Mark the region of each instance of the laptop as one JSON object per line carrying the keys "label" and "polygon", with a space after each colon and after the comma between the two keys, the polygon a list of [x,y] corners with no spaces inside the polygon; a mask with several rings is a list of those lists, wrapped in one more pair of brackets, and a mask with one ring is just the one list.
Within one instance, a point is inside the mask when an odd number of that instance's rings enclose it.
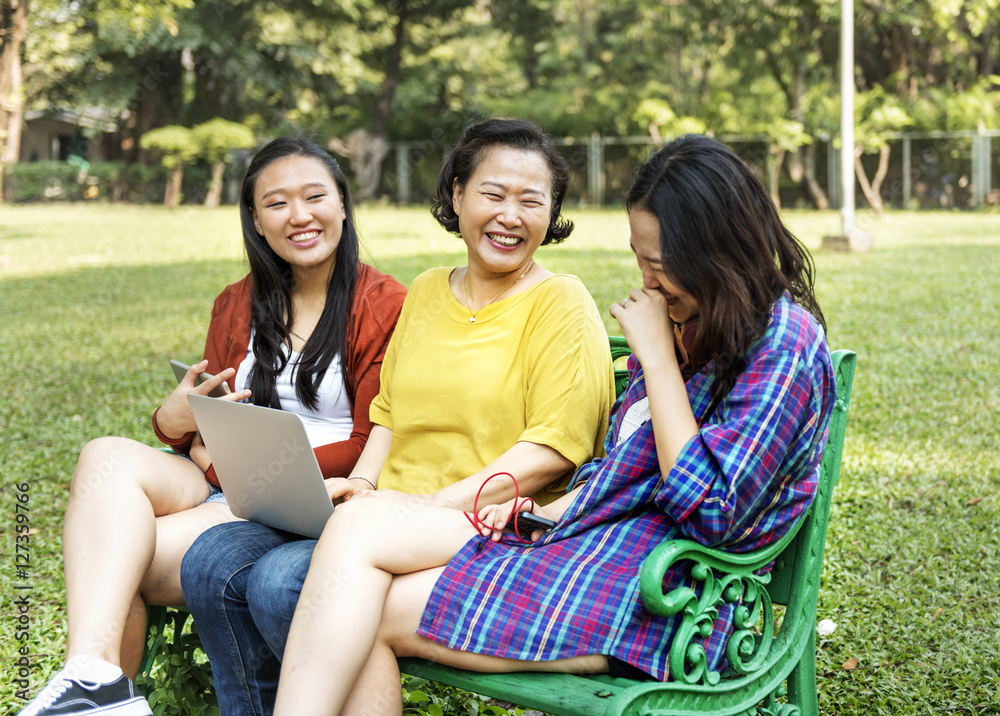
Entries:
{"label": "laptop", "polygon": [[295,413],[193,394],[188,394],[188,400],[231,511],[235,516],[308,537],[318,538],[333,510],[321,472],[300,417]]}

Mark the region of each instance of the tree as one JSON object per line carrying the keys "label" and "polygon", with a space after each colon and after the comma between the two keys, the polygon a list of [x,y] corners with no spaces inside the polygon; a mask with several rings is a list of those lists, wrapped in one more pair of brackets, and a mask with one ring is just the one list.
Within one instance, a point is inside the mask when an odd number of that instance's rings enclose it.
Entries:
{"label": "tree", "polygon": [[654,142],[659,145],[675,137],[690,133],[702,133],[706,132],[706,127],[701,120],[691,117],[678,117],[674,112],[666,100],[657,98],[648,98],[641,101],[634,114],[635,121],[641,125],[645,125]]}
{"label": "tree", "polygon": [[223,174],[227,163],[231,160],[232,152],[239,149],[252,148],[256,142],[251,129],[245,125],[217,118],[191,128],[192,134],[199,147],[199,154],[212,165],[211,181],[204,205],[211,208],[218,207],[221,195]]}
{"label": "tree", "polygon": [[[304,94],[315,91],[318,77],[329,76],[336,68],[319,61],[320,33],[309,20],[325,10],[323,3],[295,2],[280,5],[242,0],[154,0],[138,4],[121,0],[93,0],[83,3],[67,3],[60,0],[31,0],[53,8],[39,16],[29,36],[36,69],[30,97],[43,106],[99,107],[123,119],[125,161],[143,161],[140,137],[150,129],[171,124],[190,126],[218,117],[241,122],[259,130],[286,131],[311,123],[311,118],[294,116]],[[291,32],[296,28],[307,28],[315,35],[306,42]]]}
{"label": "tree", "polygon": [[[251,0],[88,0],[32,0],[23,54],[25,108],[54,106],[103,110],[125,124],[127,160],[145,161],[141,135],[161,125],[195,126],[216,117],[245,124],[261,138],[304,130],[319,134],[328,145],[349,158],[361,199],[375,195],[381,183],[381,169],[393,140],[422,140],[418,157],[438,156],[468,122],[485,115],[521,116],[539,121],[551,134],[576,137],[648,134],[655,139],[687,129],[766,141],[772,191],[782,170],[821,208],[828,202],[817,176],[817,147],[839,130],[836,83],[838,3],[834,0],[748,0],[738,3],[715,0],[665,4],[660,0],[540,0],[530,3],[508,0],[294,0],[264,4]],[[977,120],[978,107],[995,107],[996,89],[983,84],[1000,59],[1000,0],[859,0],[856,79],[859,96],[878,89],[925,130]],[[609,161],[622,163],[640,158],[643,148],[609,151]],[[26,5],[29,0],[0,0],[5,11]],[[861,179],[876,195],[880,173]],[[10,33],[0,35],[5,53],[10,47]]]}
{"label": "tree", "polygon": [[362,200],[374,197],[381,175],[381,164],[388,152],[388,138],[396,94],[403,80],[405,55],[415,33],[439,42],[446,41],[441,32],[451,30],[449,20],[472,4],[471,0],[395,0],[387,4],[366,0],[355,4],[354,26],[342,28],[356,36],[351,43],[356,45],[360,36],[362,48],[355,59],[360,62],[359,75],[365,80],[357,84],[353,99],[356,104],[364,109],[351,130],[329,141],[329,148],[349,159],[358,180],[357,199]]}
{"label": "tree", "polygon": [[[895,97],[886,97],[883,90],[877,89],[870,92],[858,95],[856,103],[854,158],[857,177],[863,192],[870,205],[880,215],[884,209],[881,194],[881,186],[888,171],[890,152],[890,147],[886,134],[899,131],[913,124],[912,119]],[[870,182],[861,159],[864,153],[879,153],[879,164],[873,177]]]}
{"label": "tree", "polygon": [[0,0],[0,203],[3,195],[4,164],[17,162],[19,158],[22,119],[24,106],[22,87],[21,57],[28,26],[29,0]]}
{"label": "tree", "polygon": [[717,27],[714,42],[721,50],[722,58],[713,58],[720,67],[739,68],[736,77],[739,83],[729,86],[734,99],[726,104],[739,108],[739,113],[726,112],[726,131],[738,134],[761,134],[770,140],[772,159],[769,164],[772,195],[776,198],[777,179],[784,165],[790,177],[819,208],[827,208],[828,199],[816,177],[815,142],[823,133],[807,110],[809,88],[818,83],[826,83],[837,60],[836,43],[830,41],[831,18],[839,18],[838,5],[828,0],[795,0],[780,3],[758,0],[736,3],[709,0],[695,5],[694,16],[700,24]]}
{"label": "tree", "polygon": [[142,136],[142,149],[154,151],[160,155],[160,162],[168,171],[168,179],[163,203],[169,208],[177,208],[181,199],[181,187],[185,163],[197,157],[200,151],[200,147],[191,130],[181,126],[172,125],[151,130]]}

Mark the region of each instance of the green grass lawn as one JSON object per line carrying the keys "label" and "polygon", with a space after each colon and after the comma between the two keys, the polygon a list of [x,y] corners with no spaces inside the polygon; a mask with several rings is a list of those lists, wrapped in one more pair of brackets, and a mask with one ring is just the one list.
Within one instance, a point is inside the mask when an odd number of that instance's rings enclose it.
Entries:
{"label": "green grass lawn", "polygon": [[[1000,443],[997,426],[1000,409],[1000,218],[997,214],[891,213],[880,219],[861,213],[859,223],[874,234],[877,249],[864,255],[819,252],[820,237],[840,227],[836,213],[785,212],[786,222],[816,254],[819,299],[828,319],[831,347],[854,349],[859,357],[841,481],[835,493],[818,614],[839,624],[833,635],[818,639],[817,661],[821,714],[1000,714]],[[0,658],[5,676],[14,673],[19,648],[16,597],[26,595],[30,603],[29,648],[33,658],[32,691],[60,664],[66,627],[59,532],[71,473],[82,444],[98,435],[122,435],[155,444],[148,417],[173,386],[167,359],[198,360],[214,296],[245,273],[236,210],[95,205],[0,206],[0,355],[2,362],[0,421],[3,520],[0,524],[2,615]],[[563,246],[541,249],[539,259],[548,268],[581,276],[604,313],[609,333],[621,333],[605,309],[640,281],[628,247],[628,224],[622,211],[570,211],[579,229]],[[437,227],[426,210],[363,206],[358,214],[367,260],[406,283],[428,267],[462,262],[463,244]],[[19,484],[28,486],[31,562],[26,575],[17,576],[15,501]],[[0,703],[15,707],[12,675],[0,685]]]}

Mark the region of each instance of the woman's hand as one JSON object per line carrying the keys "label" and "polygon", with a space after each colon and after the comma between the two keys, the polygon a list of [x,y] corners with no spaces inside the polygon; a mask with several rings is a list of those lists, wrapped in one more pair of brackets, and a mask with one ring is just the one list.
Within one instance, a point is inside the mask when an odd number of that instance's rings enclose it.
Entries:
{"label": "woman's hand", "polygon": [[610,308],[611,315],[617,319],[634,354],[642,365],[658,460],[662,475],[668,475],[688,441],[698,433],[699,425],[693,414],[683,378],[677,362],[672,322],[669,316],[666,299],[659,291],[644,288],[632,291],[629,298]]}
{"label": "woman's hand", "polygon": [[338,504],[349,500],[356,497],[364,496],[377,494],[371,488],[370,484],[364,480],[357,479],[353,480],[341,477],[333,477],[324,480],[324,484],[331,499],[334,504]]}
{"label": "woman's hand", "polygon": [[196,433],[189,452],[189,458],[201,469],[203,473],[206,473],[211,465],[211,460],[209,456],[207,448],[204,443],[200,433]]}
{"label": "woman's hand", "polygon": [[672,365],[676,368],[677,363],[673,330],[666,299],[658,290],[642,288],[632,291],[628,297],[610,307],[609,312],[619,323],[630,347],[646,373]]}
{"label": "woman's hand", "polygon": [[[178,439],[189,433],[197,430],[197,425],[187,399],[188,394],[206,395],[236,373],[234,368],[228,368],[197,386],[196,379],[208,367],[208,361],[204,360],[189,368],[185,375],[157,412],[157,426],[164,435],[172,439]],[[226,395],[220,399],[240,402],[250,396],[250,390],[241,390]]]}
{"label": "woman's hand", "polygon": [[[488,536],[495,542],[499,541],[507,524],[511,521],[516,501],[512,499],[504,503],[488,505],[482,508],[477,515],[481,526],[480,533],[484,537]],[[520,497],[517,501],[517,512],[529,512],[556,522],[562,513],[556,513],[536,504],[532,500]],[[530,541],[535,542],[543,536],[544,531],[536,530],[530,534]],[[527,536],[522,532],[521,537]]]}

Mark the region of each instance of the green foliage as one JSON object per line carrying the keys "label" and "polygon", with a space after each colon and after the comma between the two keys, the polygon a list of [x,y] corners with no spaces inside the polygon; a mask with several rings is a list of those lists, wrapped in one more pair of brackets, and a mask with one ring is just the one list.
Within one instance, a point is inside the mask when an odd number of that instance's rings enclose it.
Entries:
{"label": "green foliage", "polygon": [[867,93],[857,94],[855,105],[855,141],[864,148],[865,153],[876,152],[887,143],[887,134],[901,131],[913,125],[914,121],[898,99],[893,96],[887,96],[883,88],[877,88]]}
{"label": "green foliage", "polygon": [[14,202],[73,201],[85,199],[108,198],[119,179],[123,166],[121,162],[109,162],[89,163],[82,167],[80,163],[56,161],[42,161],[9,165],[4,168],[7,185],[5,190]]}
{"label": "green foliage", "polygon": [[[669,136],[692,131],[760,138],[787,152],[788,188],[817,186],[810,145],[838,134],[839,1],[827,0],[663,3],[658,0],[542,0],[538,2],[447,0],[388,4],[370,0],[255,3],[244,0],[160,0],[140,5],[107,1],[83,3],[34,0],[25,55],[27,108],[100,107],[113,115],[128,110],[128,132],[138,146],[142,133],[161,125],[193,126],[217,118],[246,125],[261,139],[305,130],[325,141],[359,129],[384,131],[386,139],[427,142],[441,153],[469,121],[489,114],[535,119],[555,136]],[[935,130],[1000,126],[996,93],[988,83],[1000,64],[1000,17],[997,0],[910,0],[894,4],[860,3],[856,13],[855,74],[858,97],[870,107],[859,116],[858,137],[867,153],[885,146],[885,134],[902,129]],[[398,48],[396,28],[405,19]],[[803,196],[820,201],[811,187]]]}
{"label": "green foliage", "polygon": [[519,706],[509,710],[491,702],[487,697],[465,691],[443,684],[404,674],[402,680],[403,712],[404,716],[520,716],[525,710]]}
{"label": "green foliage", "polygon": [[648,98],[641,101],[633,114],[633,119],[637,124],[646,126],[655,140],[662,141],[668,141],[675,137],[690,133],[704,133],[706,129],[705,123],[694,117],[678,117],[665,99],[656,98]]}
{"label": "green foliage", "polygon": [[124,167],[123,162],[91,162],[87,171],[88,176],[96,178],[100,182],[109,186],[119,180]]}
{"label": "green foliage", "polygon": [[195,126],[191,129],[194,139],[199,146],[199,156],[212,163],[227,161],[234,150],[249,148],[255,146],[255,138],[252,130],[245,125],[219,118],[216,118]]}
{"label": "green foliage", "polygon": [[986,129],[1000,129],[1000,91],[1000,80],[985,79],[970,89],[950,95],[945,102],[943,128],[950,130],[965,130],[976,129],[981,125]]}
{"label": "green foliage", "polygon": [[142,148],[156,152],[160,155],[161,164],[168,169],[172,169],[197,157],[202,148],[192,130],[185,127],[174,125],[171,125],[152,130],[143,135],[141,142]]}
{"label": "green foliage", "polygon": [[139,204],[158,202],[162,200],[166,178],[165,168],[161,165],[148,165],[137,163],[131,163],[125,168],[123,183],[125,190],[122,198],[128,202]]}
{"label": "green foliage", "polygon": [[7,180],[11,185],[6,188],[14,202],[56,200],[73,200],[82,198],[82,188],[79,179],[80,169],[68,162],[52,161],[41,161],[29,163],[19,163],[5,167]]}
{"label": "green foliage", "polygon": [[137,685],[144,691],[154,716],[219,716],[219,710],[215,697],[210,664],[201,649],[193,619],[185,622],[181,635],[176,635],[176,624],[170,623],[161,635],[153,627],[146,646],[156,657],[148,677],[137,680]]}
{"label": "green foliage", "polygon": [[[673,3],[666,6],[655,0],[546,0],[539,2],[438,0],[408,5],[402,65],[388,132],[395,139],[424,139],[443,127],[454,133],[474,114],[530,115],[558,134],[646,134],[651,121],[649,102],[666,104],[672,113],[719,133],[759,134],[773,119],[800,122],[810,134],[825,121],[804,100],[816,87],[835,91],[839,3],[829,0]],[[72,3],[38,0],[33,5],[26,60],[35,69],[25,80],[29,108],[59,104],[126,109],[154,124],[194,125],[218,116],[270,135],[305,127],[338,136],[372,123],[373,107],[383,90],[400,6],[372,1],[264,4],[230,0]],[[885,7],[861,4],[856,21],[859,92],[881,88],[907,105],[938,89],[947,96],[971,93],[986,77],[986,57],[996,57],[1000,21],[996,0],[919,0]],[[765,135],[787,149],[803,144],[788,125]],[[966,97],[967,111],[956,108],[948,114],[957,122],[979,120]]]}

